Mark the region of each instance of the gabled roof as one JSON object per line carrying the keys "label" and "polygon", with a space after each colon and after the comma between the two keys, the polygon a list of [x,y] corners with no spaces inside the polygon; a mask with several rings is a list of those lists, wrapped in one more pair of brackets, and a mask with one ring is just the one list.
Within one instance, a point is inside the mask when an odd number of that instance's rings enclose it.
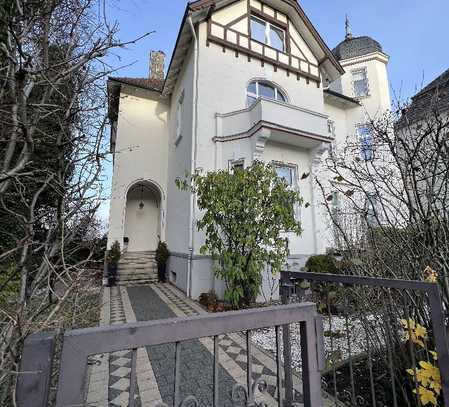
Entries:
{"label": "gabled roof", "polygon": [[408,124],[412,124],[419,121],[426,119],[429,115],[437,113],[449,113],[449,69],[448,69],[422,89],[422,90],[412,97],[410,105],[404,110],[401,118],[398,123],[398,127],[400,128]]}
{"label": "gabled roof", "polygon": [[448,69],[421,90],[418,94],[413,97],[413,99],[424,93],[434,90],[438,88],[449,88],[449,69]]}
{"label": "gabled roof", "polygon": [[[194,24],[205,20],[213,9],[225,7],[238,0],[197,0],[187,4],[170,63],[165,81],[153,80],[146,78],[134,78],[124,77],[108,78],[115,82],[134,86],[153,91],[161,92],[163,96],[167,96],[171,94],[183,65],[184,60],[191,45],[192,35],[187,19],[191,17]],[[302,25],[307,29],[308,37],[304,39],[315,53],[320,50],[319,60],[321,66],[329,73],[331,81],[344,73],[344,70],[312,24],[296,0],[264,0],[273,5],[283,6],[285,11],[292,10],[301,19]]]}
{"label": "gabled roof", "polygon": [[110,77],[109,80],[117,82],[128,85],[134,86],[148,90],[154,91],[161,92],[164,84],[164,80],[145,78],[118,77]]}
{"label": "gabled roof", "polygon": [[[192,34],[187,22],[187,18],[191,17],[194,24],[207,19],[213,10],[226,7],[230,4],[240,0],[197,0],[187,4],[175,47],[169,67],[165,84],[163,90],[163,95],[169,95],[172,91],[190,46],[192,38]],[[304,28],[306,34],[304,39],[318,58],[320,67],[324,68],[329,75],[331,82],[345,72],[342,67],[308,18],[305,13],[296,0],[265,0],[265,2],[275,8],[283,7],[283,12],[290,15],[295,14],[301,21],[300,26]]]}

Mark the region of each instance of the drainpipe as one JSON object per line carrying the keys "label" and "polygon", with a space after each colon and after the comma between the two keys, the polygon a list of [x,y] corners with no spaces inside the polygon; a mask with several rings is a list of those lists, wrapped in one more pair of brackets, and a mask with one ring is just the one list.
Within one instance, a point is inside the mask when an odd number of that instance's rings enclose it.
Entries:
{"label": "drainpipe", "polygon": [[[191,30],[194,41],[194,74],[193,81],[194,85],[193,90],[193,106],[192,129],[192,139],[191,162],[191,175],[195,172],[196,168],[197,152],[197,119],[198,109],[197,105],[198,99],[198,40],[191,16],[188,19],[188,23]],[[192,270],[194,246],[194,232],[195,210],[195,205],[196,201],[195,196],[192,192],[191,195],[189,225],[189,252],[187,276],[187,285],[186,289],[188,297],[191,297],[192,291]]]}

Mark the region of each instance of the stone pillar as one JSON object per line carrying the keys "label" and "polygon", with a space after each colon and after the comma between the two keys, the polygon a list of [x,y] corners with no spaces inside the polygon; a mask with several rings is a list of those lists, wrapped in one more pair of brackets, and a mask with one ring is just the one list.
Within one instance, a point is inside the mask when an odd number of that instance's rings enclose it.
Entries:
{"label": "stone pillar", "polygon": [[164,80],[164,72],[165,56],[164,52],[160,51],[151,51],[150,56],[150,79]]}

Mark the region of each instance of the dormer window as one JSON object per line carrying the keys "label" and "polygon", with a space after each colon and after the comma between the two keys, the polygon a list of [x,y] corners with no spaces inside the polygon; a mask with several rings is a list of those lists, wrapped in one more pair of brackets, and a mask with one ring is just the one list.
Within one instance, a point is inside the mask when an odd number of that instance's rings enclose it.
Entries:
{"label": "dormer window", "polygon": [[269,46],[283,52],[285,51],[285,31],[269,22],[262,19],[258,17],[251,16],[251,38],[254,40]]}
{"label": "dormer window", "polygon": [[281,90],[277,87],[269,82],[263,81],[253,81],[248,85],[247,90],[247,107],[251,106],[259,97],[276,100],[282,102],[286,102],[287,100],[285,96]]}

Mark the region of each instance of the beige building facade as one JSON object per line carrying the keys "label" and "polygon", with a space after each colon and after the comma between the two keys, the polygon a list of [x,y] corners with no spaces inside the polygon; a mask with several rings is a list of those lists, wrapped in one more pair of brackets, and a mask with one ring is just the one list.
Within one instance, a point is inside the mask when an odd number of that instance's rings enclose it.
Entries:
{"label": "beige building facade", "polygon": [[[255,159],[270,162],[276,166],[279,175],[298,190],[309,205],[297,211],[305,232],[300,236],[289,236],[291,257],[288,262],[300,268],[310,255],[325,252],[332,244],[329,223],[322,209],[320,193],[313,181],[313,175],[326,176],[321,162],[333,144],[343,143],[349,134],[360,134],[362,156],[369,155],[369,132],[365,125],[370,118],[390,108],[390,101],[387,69],[388,57],[377,42],[368,37],[354,37],[348,32],[346,38],[333,51],[329,49],[295,0],[199,0],[187,6],[173,54],[165,76],[162,68],[160,51],[152,53],[152,69],[148,78],[110,78],[108,83],[110,119],[112,123],[111,144],[114,160],[108,244],[118,241],[129,251],[146,252],[155,250],[158,240],[167,241],[171,254],[168,267],[170,281],[193,298],[212,289],[222,296],[225,285],[213,277],[211,259],[198,253],[205,236],[195,228],[196,220],[202,216],[191,193],[177,190],[175,179],[198,169],[209,171],[250,165]],[[266,275],[263,292],[266,297],[276,292],[276,280]],[[301,177],[309,172],[312,176]]]}

